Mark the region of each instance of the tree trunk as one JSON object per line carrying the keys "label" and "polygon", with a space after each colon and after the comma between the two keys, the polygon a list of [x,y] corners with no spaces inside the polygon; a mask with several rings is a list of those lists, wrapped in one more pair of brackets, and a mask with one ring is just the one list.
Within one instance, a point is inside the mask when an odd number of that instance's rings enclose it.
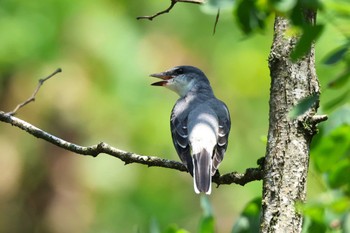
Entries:
{"label": "tree trunk", "polygon": [[[287,35],[286,32],[290,25],[288,20],[282,17],[277,16],[275,19],[273,43],[269,57],[269,65],[271,78],[269,124],[268,141],[264,166],[262,211],[260,232],[264,233],[269,232],[301,232],[302,228],[302,217],[296,210],[295,206],[297,202],[304,202],[306,195],[306,182],[308,170],[309,158],[309,151],[311,140],[316,131],[316,123],[315,116],[318,106],[318,102],[304,114],[296,119],[290,119],[288,116],[289,111],[301,100],[306,97],[320,92],[319,85],[315,70],[314,51],[314,45],[307,55],[294,62],[290,58],[290,54],[298,41],[297,37]],[[316,13],[309,11],[304,13],[307,23],[314,23],[316,18]]]}

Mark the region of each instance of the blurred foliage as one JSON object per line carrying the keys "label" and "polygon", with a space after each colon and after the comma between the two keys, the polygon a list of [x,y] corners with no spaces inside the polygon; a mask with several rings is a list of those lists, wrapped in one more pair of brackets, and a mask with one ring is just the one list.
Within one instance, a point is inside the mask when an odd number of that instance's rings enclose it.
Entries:
{"label": "blurred foliage", "polygon": [[261,197],[258,197],[249,202],[243,210],[241,215],[233,226],[232,233],[252,233],[259,232],[260,223],[261,203],[262,202]]}
{"label": "blurred foliage", "polygon": [[213,210],[211,206],[211,204],[207,196],[202,195],[200,200],[201,202],[201,206],[203,210],[203,215],[201,219],[199,224],[199,228],[198,233],[208,233],[215,232],[215,222],[213,214]]}
{"label": "blurred foliage", "polygon": [[[202,209],[202,216],[200,219],[198,228],[197,232],[200,233],[210,233],[215,232],[215,222],[213,214],[213,211],[209,198],[203,194],[200,197],[200,202]],[[153,219],[151,222],[150,229],[149,233],[162,233],[160,232],[167,233],[190,233],[187,230],[177,227],[177,225],[173,224],[169,226],[163,232],[160,228],[158,223],[156,219]]]}
{"label": "blurred foliage", "polygon": [[317,232],[349,232],[349,228],[350,198],[350,184],[349,180],[350,168],[350,105],[344,105],[329,115],[329,120],[322,125],[320,132],[312,146],[311,153],[311,160],[316,172],[323,176],[320,178],[323,185],[323,191],[319,193],[317,197],[308,201],[308,203],[303,205],[297,205],[300,211],[305,217],[304,232],[316,233]]}
{"label": "blurred foliage", "polygon": [[[61,66],[63,72],[45,84],[39,93],[35,102],[20,110],[18,116],[53,134],[81,145],[89,145],[104,141],[125,150],[173,159],[178,159],[171,142],[169,123],[170,111],[177,97],[168,91],[151,87],[148,75],[181,64],[190,64],[201,68],[208,75],[217,96],[227,104],[231,112],[232,127],[227,154],[219,172],[243,171],[248,167],[254,167],[257,159],[264,155],[265,145],[260,139],[266,135],[268,123],[268,105],[269,75],[267,59],[272,39],[273,12],[290,17],[300,32],[305,31],[296,10],[301,3],[318,8],[320,12],[316,30],[321,35],[308,37],[306,41],[316,39],[317,66],[320,83],[324,88],[320,99],[322,112],[330,115],[329,121],[320,128],[321,133],[313,142],[308,197],[311,203],[300,208],[307,218],[306,225],[327,229],[335,225],[349,230],[349,211],[346,207],[349,199],[349,184],[345,178],[349,167],[348,128],[349,78],[349,4],[347,0],[301,1],[291,0],[277,1],[259,0],[219,2],[212,0],[209,7],[178,3],[170,13],[149,21],[137,21],[135,17],[148,14],[167,7],[168,2],[152,0],[147,1],[35,0],[31,1],[1,0],[0,5],[0,110],[9,111],[31,94],[39,80]],[[166,232],[192,232],[210,230],[215,225],[216,232],[230,232],[234,223],[245,221],[238,215],[242,210],[249,224],[258,211],[249,212],[250,206],[257,206],[256,201],[249,201],[261,194],[261,182],[253,182],[243,188],[237,185],[221,186],[212,193],[201,211],[199,196],[193,192],[192,178],[186,173],[157,168],[150,168],[134,164],[125,166],[119,160],[103,155],[93,158],[74,155],[28,135],[8,125],[0,124],[0,232],[145,232],[162,229]],[[201,12],[215,12],[214,7],[222,9],[215,36],[211,35],[215,16]]]}

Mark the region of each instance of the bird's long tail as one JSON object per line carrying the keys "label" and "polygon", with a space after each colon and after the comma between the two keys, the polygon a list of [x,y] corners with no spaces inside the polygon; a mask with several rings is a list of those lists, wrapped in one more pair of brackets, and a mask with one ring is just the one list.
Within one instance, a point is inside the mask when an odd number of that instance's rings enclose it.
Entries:
{"label": "bird's long tail", "polygon": [[200,193],[202,192],[208,195],[211,193],[211,178],[212,160],[211,155],[207,150],[203,149],[201,152],[193,155],[193,166],[194,164],[193,170],[194,184],[194,188],[196,193]]}

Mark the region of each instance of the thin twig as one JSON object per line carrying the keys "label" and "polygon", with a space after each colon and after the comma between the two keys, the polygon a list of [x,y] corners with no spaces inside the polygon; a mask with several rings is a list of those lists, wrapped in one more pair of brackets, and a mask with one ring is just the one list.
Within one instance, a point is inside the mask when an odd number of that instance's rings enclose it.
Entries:
{"label": "thin twig", "polygon": [[[121,160],[126,164],[135,163],[146,165],[150,167],[154,166],[172,169],[184,172],[187,172],[186,167],[180,162],[161,158],[154,156],[141,155],[121,150],[113,147],[103,142],[90,146],[86,147],[75,144],[64,140],[40,129],[23,120],[22,120],[7,113],[0,111],[0,121],[11,124],[13,126],[17,127],[38,138],[40,138],[50,143],[67,150],[82,155],[88,155],[96,157],[98,155],[102,153],[108,154]],[[235,172],[222,175],[214,175],[213,180],[217,185],[226,184],[230,184],[234,183],[244,185],[252,181],[261,180],[263,175],[262,169],[260,168],[248,168],[245,173],[242,174]]]}
{"label": "thin twig", "polygon": [[6,113],[9,115],[15,115],[18,110],[26,105],[31,102],[35,101],[36,94],[37,94],[40,88],[44,83],[45,81],[49,79],[55,75],[60,72],[62,72],[62,70],[63,69],[59,68],[56,70],[51,74],[43,79],[39,79],[37,88],[35,90],[31,96],[28,99],[21,103],[17,105],[15,109],[13,111]]}
{"label": "thin twig", "polygon": [[169,13],[172,8],[174,7],[177,2],[189,3],[196,4],[201,4],[205,2],[202,0],[171,0],[171,2],[170,6],[166,9],[155,14],[151,16],[140,16],[136,18],[138,20],[143,19],[147,19],[151,21],[156,17],[163,14],[168,13]]}
{"label": "thin twig", "polygon": [[213,35],[215,35],[216,31],[216,28],[219,20],[220,12],[220,7],[217,12],[217,14],[215,20],[213,31]]}

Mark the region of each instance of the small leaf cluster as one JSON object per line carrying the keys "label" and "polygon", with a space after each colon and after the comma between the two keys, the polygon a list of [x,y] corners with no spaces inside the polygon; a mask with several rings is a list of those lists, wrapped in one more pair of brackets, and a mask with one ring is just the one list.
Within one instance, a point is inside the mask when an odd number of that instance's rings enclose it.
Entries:
{"label": "small leaf cluster", "polygon": [[333,77],[331,79],[328,83],[326,87],[328,89],[334,90],[340,93],[336,97],[328,101],[326,105],[324,106],[324,110],[331,110],[342,104],[349,96],[348,84],[350,77],[350,58],[349,54],[350,48],[350,37],[347,37],[345,42],[336,48],[331,51],[323,60],[323,64],[330,67],[335,66],[342,65],[342,70]]}

